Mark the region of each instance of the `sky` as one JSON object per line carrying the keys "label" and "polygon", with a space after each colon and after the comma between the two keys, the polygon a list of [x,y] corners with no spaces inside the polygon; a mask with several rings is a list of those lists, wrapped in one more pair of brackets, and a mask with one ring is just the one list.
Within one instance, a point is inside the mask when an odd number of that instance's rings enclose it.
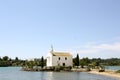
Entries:
{"label": "sky", "polygon": [[80,58],[86,57],[91,58],[120,58],[120,4],[120,0],[0,0],[0,55],[1,57],[6,56],[8,56],[12,58],[19,57],[20,59],[39,58],[42,56],[47,57],[45,56],[49,53],[51,46],[52,45],[53,45],[54,51],[69,52],[75,57],[78,52]]}

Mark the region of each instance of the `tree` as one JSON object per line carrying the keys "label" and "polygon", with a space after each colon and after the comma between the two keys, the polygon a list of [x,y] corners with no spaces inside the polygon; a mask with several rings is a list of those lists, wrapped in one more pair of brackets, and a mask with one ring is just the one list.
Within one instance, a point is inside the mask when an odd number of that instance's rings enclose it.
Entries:
{"label": "tree", "polygon": [[4,61],[8,61],[9,57],[8,56],[4,56],[3,59]]}
{"label": "tree", "polygon": [[84,66],[88,66],[90,62],[90,60],[86,57],[87,58],[83,58],[80,60],[80,64],[83,69]]}
{"label": "tree", "polygon": [[90,64],[92,64],[92,68],[99,68],[100,64],[99,66],[99,62],[95,61]]}
{"label": "tree", "polygon": [[85,64],[85,62],[82,58],[82,60],[80,60],[80,64],[81,68],[84,68]]}
{"label": "tree", "polygon": [[76,62],[76,66],[79,66],[79,55],[77,53]]}
{"label": "tree", "polygon": [[77,54],[76,58],[73,59],[74,66],[79,66],[79,54]]}
{"label": "tree", "polygon": [[2,60],[1,56],[0,58],[0,62]]}
{"label": "tree", "polygon": [[32,61],[27,61],[26,64],[27,67],[33,69],[34,65],[35,67],[35,62],[31,60]]}
{"label": "tree", "polygon": [[41,64],[42,69],[44,66],[44,59],[42,55],[41,60],[40,62]]}
{"label": "tree", "polygon": [[15,61],[19,61],[18,57],[15,57]]}

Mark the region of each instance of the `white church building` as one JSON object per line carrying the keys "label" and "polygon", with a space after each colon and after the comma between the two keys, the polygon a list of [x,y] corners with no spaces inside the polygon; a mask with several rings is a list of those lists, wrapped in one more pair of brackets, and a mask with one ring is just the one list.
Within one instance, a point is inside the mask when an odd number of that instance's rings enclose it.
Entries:
{"label": "white church building", "polygon": [[72,66],[73,64],[72,59],[72,55],[70,53],[64,52],[54,52],[52,47],[51,46],[51,51],[48,53],[47,58],[47,66]]}

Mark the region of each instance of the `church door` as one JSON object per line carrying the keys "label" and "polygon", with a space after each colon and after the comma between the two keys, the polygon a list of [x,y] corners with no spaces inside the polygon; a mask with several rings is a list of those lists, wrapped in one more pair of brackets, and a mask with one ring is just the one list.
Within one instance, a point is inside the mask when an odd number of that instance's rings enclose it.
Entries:
{"label": "church door", "polygon": [[65,66],[65,63],[63,63],[63,66]]}

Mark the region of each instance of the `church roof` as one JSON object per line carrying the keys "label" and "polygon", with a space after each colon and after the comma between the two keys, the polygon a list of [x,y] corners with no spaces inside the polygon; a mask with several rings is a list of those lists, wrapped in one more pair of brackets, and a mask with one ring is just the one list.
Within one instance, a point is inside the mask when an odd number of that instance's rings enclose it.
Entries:
{"label": "church roof", "polygon": [[66,52],[53,52],[53,56],[72,56],[70,53]]}

